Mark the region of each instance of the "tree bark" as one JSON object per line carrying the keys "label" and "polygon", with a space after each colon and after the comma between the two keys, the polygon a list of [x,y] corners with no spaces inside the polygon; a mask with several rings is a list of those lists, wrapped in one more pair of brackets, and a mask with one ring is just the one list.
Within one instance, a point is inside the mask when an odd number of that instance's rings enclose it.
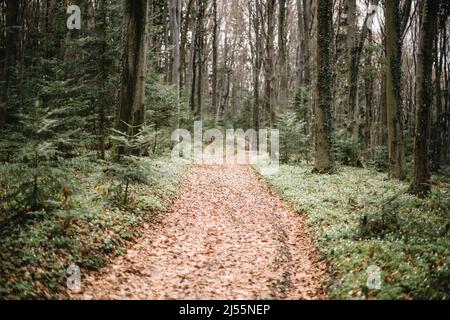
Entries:
{"label": "tree bark", "polygon": [[267,23],[265,33],[266,37],[265,46],[266,51],[265,54],[265,62],[264,67],[265,67],[264,90],[264,101],[265,121],[267,126],[273,127],[275,121],[274,98],[274,35],[275,25],[274,20],[275,6],[276,0],[268,0],[266,6],[266,19]]}
{"label": "tree bark", "polygon": [[311,19],[312,15],[311,8],[311,0],[303,0],[303,16],[304,38],[303,45],[305,58],[304,67],[304,71],[303,75],[304,79],[305,86],[311,86],[311,56],[312,56],[311,52],[310,37]]}
{"label": "tree bark", "polygon": [[213,57],[212,58],[212,96],[212,110],[217,110],[218,90],[217,86],[218,82],[218,26],[219,22],[218,21],[218,17],[217,0],[213,0],[213,39],[212,48],[213,46],[212,53]]}
{"label": "tree bark", "polygon": [[[105,133],[106,121],[106,108],[105,101],[97,98],[98,120],[98,141],[99,157],[104,160],[106,155],[105,139],[106,131]],[[100,70],[99,76],[100,76],[99,80],[101,84],[102,94],[107,94],[107,90],[105,81],[108,76],[107,72],[106,59],[105,54],[106,56],[107,47],[106,40],[102,40],[99,50],[98,63]],[[106,0],[100,0],[98,10],[100,14],[100,23],[94,23],[97,29],[98,37],[102,39],[106,39],[107,31],[107,15]]]}
{"label": "tree bark", "polygon": [[332,76],[331,61],[332,57],[331,46],[333,34],[332,33],[332,16],[333,4],[332,0],[318,0],[317,14],[318,18],[317,53],[318,73],[317,90],[318,96],[315,111],[316,115],[315,126],[316,140],[315,147],[316,151],[314,172],[319,173],[330,173],[334,168],[334,164],[331,154],[332,113],[331,115],[332,101]]}
{"label": "tree bark", "polygon": [[279,10],[278,33],[279,59],[279,71],[280,83],[279,104],[280,110],[286,111],[288,106],[289,93],[288,88],[288,82],[287,55],[288,54],[286,30],[287,26],[287,13],[286,0],[279,0]]}
{"label": "tree bark", "polygon": [[[124,0],[123,35],[121,87],[119,98],[119,108],[115,126],[118,131],[128,134],[132,133],[131,126],[136,129],[142,125],[145,99],[145,86],[147,71],[147,35],[148,13],[148,0]],[[115,151],[113,156],[115,161],[119,161],[122,155],[125,155],[127,151],[123,146],[115,146]]]}
{"label": "tree bark", "polygon": [[177,92],[179,97],[180,73],[180,18],[181,10],[180,6],[181,6],[180,0],[170,0],[170,24],[172,43],[172,75],[171,77],[172,85],[175,85]]}
{"label": "tree bark", "polygon": [[0,51],[0,58],[2,58],[0,69],[0,130],[3,129],[6,123],[7,111],[7,103],[10,79],[15,67],[18,56],[19,27],[18,14],[20,1],[16,0],[7,0],[6,3],[5,32],[5,47],[2,54]]}
{"label": "tree bark", "polygon": [[[366,108],[365,109],[365,124],[364,137],[365,147],[369,149],[370,154],[372,150],[372,131],[373,117],[374,93],[374,74],[372,70],[373,56],[372,52],[370,51],[367,53],[366,64],[369,70],[367,71],[364,79]],[[372,32],[369,32],[369,43],[373,44]]]}
{"label": "tree bark", "polygon": [[189,0],[186,8],[186,12],[184,16],[184,20],[182,24],[180,48],[180,88],[183,88],[185,83],[188,78],[186,67],[187,63],[187,55],[186,57],[187,46],[188,30],[191,22],[192,10],[193,10],[194,0]]}
{"label": "tree bark", "polygon": [[431,181],[429,152],[430,124],[430,120],[433,97],[432,70],[433,66],[433,46],[437,31],[437,15],[440,1],[436,0],[425,0],[422,5],[421,12],[422,18],[419,38],[418,59],[416,79],[418,85],[416,101],[416,118],[415,145],[414,160],[415,158],[414,178],[410,188],[410,192],[419,196],[425,196],[430,192],[431,188],[430,179]]}
{"label": "tree bark", "polygon": [[387,57],[386,72],[386,99],[387,115],[389,162],[389,173],[390,177],[400,179],[405,179],[403,133],[403,127],[401,114],[402,110],[401,89],[401,52],[400,29],[400,15],[399,4],[397,0],[386,0],[386,7],[385,11],[386,17],[386,53]]}
{"label": "tree bark", "polygon": [[[359,66],[363,48],[369,31],[367,24],[369,17],[376,13],[368,12],[364,21],[360,37],[358,41],[356,41],[356,35],[348,35],[348,50],[350,50],[349,59],[349,80],[350,86],[348,102],[349,108],[348,120],[349,122],[348,128],[349,132],[354,138],[358,139],[359,127],[359,114],[358,91],[359,70]],[[350,4],[352,15],[356,14],[356,4],[355,0],[350,0]],[[356,25],[349,28],[351,33],[356,32]],[[378,5],[379,0],[374,0],[372,5]],[[357,158],[352,162],[360,162]],[[350,22],[351,24],[356,23],[356,20]]]}

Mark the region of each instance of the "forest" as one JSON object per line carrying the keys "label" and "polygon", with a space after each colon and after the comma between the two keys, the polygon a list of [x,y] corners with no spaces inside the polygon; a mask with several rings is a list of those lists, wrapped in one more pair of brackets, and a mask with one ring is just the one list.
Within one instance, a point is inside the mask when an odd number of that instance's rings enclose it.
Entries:
{"label": "forest", "polygon": [[[329,300],[449,300],[450,296],[450,2],[443,0],[47,0],[0,0],[0,300],[33,299],[126,300]],[[214,164],[208,163],[206,152],[216,155]],[[231,154],[223,155],[223,137]],[[236,154],[247,155],[243,164],[236,159]],[[186,146],[182,150],[175,147],[182,139]],[[189,138],[200,132],[200,141]],[[267,163],[274,169],[268,174]]]}

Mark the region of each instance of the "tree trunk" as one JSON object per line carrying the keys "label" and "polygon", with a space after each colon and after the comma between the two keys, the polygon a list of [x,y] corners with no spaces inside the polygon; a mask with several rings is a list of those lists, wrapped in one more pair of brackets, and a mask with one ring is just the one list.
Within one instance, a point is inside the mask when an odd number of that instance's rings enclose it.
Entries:
{"label": "tree trunk", "polygon": [[303,75],[305,62],[304,41],[304,28],[303,13],[302,4],[301,0],[296,0],[297,16],[297,59],[296,64],[297,62],[297,87],[303,86]]}
{"label": "tree trunk", "polygon": [[310,35],[311,19],[312,15],[311,8],[311,0],[303,0],[303,16],[304,38],[303,45],[305,58],[304,67],[304,72],[303,76],[305,85],[310,86],[311,84],[311,56]]}
{"label": "tree trunk", "polygon": [[[349,108],[348,118],[349,126],[348,124],[349,133],[358,140],[359,126],[358,84],[359,76],[359,66],[363,48],[369,31],[367,23],[369,21],[369,17],[376,13],[372,12],[368,12],[364,21],[360,37],[358,41],[356,39],[356,17],[352,16],[356,16],[356,4],[355,0],[350,0],[349,5],[349,17],[354,17],[350,19],[349,20],[348,48],[349,52],[349,81],[350,85],[348,103]],[[374,0],[372,5],[378,5],[379,0]]]}
{"label": "tree trunk", "polygon": [[7,0],[6,3],[5,32],[5,46],[3,54],[0,50],[0,57],[2,61],[0,59],[0,130],[3,129],[6,123],[7,111],[7,102],[10,79],[15,67],[18,56],[19,25],[18,14],[20,1],[16,0]]}
{"label": "tree trunk", "polygon": [[180,16],[181,12],[180,4],[181,6],[180,0],[170,0],[170,24],[172,43],[172,64],[171,62],[172,70],[172,74],[171,78],[172,84],[176,86],[177,94],[179,97],[180,73]]}
{"label": "tree trunk", "polygon": [[440,31],[438,36],[435,39],[435,46],[434,57],[435,69],[436,107],[436,116],[435,123],[433,126],[433,136],[432,140],[433,149],[432,156],[433,154],[432,169],[434,171],[438,171],[444,162],[443,151],[443,141],[445,130],[445,112],[443,102],[442,79],[442,71],[444,64],[444,30],[446,27],[446,18],[444,19],[440,19],[439,26]]}
{"label": "tree trunk", "polygon": [[[102,99],[97,99],[98,119],[98,141],[99,157],[104,160],[106,153],[105,147],[106,108],[105,101],[100,100]],[[99,80],[101,84],[102,94],[107,95],[107,90],[105,80],[108,78],[107,69],[105,58],[107,48],[106,40],[102,40],[101,44],[99,48],[99,53],[98,62],[100,70],[99,76],[100,76]],[[106,39],[107,29],[107,15],[106,0],[99,1],[99,5],[98,9],[101,15],[100,17],[101,21],[100,23],[95,23],[97,30],[98,36],[102,39]]]}
{"label": "tree trunk", "polygon": [[275,6],[276,0],[268,0],[266,6],[266,19],[267,23],[266,28],[266,39],[265,44],[266,48],[265,57],[265,68],[264,101],[265,121],[267,126],[273,127],[275,121],[274,98],[274,34],[275,26],[274,20]]}
{"label": "tree trunk", "polygon": [[181,10],[181,0],[170,0],[170,23],[172,42],[172,59],[171,63],[172,69],[172,74],[171,79],[172,83],[175,87],[176,93],[176,104],[177,114],[176,127],[179,128],[181,119],[180,98],[180,87],[181,83],[180,70],[181,65],[180,60],[180,42]]}
{"label": "tree trunk", "polygon": [[186,54],[187,48],[188,30],[190,25],[193,5],[194,5],[194,0],[190,0],[187,4],[186,12],[184,16],[183,26],[181,32],[180,65],[180,88],[183,88],[186,81],[188,77],[186,69],[187,59]]}
{"label": "tree trunk", "polygon": [[334,168],[334,163],[331,154],[331,142],[332,120],[331,110],[332,106],[332,79],[331,58],[332,60],[331,46],[333,34],[332,33],[332,18],[333,4],[332,0],[318,0],[317,16],[318,18],[317,54],[318,71],[317,92],[318,96],[315,111],[316,115],[315,126],[316,141],[315,145],[316,151],[314,172],[321,173],[330,173]]}
{"label": "tree trunk", "polygon": [[[260,4],[258,0],[254,2],[248,2],[248,13],[250,17],[249,26],[249,35],[252,58],[252,68],[253,102],[253,109],[252,113],[253,123],[253,129],[259,130],[260,126],[260,77],[262,66],[262,61],[264,54],[262,26],[262,19],[259,8]],[[254,36],[254,41],[252,35],[252,29]]]}
{"label": "tree trunk", "polygon": [[212,47],[213,45],[212,53],[213,57],[212,68],[212,110],[217,110],[217,106],[218,90],[217,86],[218,82],[218,27],[218,23],[217,0],[213,0],[213,40]]}
{"label": "tree trunk", "polygon": [[392,178],[405,179],[404,161],[403,129],[401,113],[402,111],[401,88],[401,53],[400,30],[400,15],[399,4],[397,0],[386,0],[386,7],[385,11],[386,17],[386,53],[387,57],[386,72],[386,99],[387,115],[389,162],[389,173]]}
{"label": "tree trunk", "polygon": [[433,97],[432,70],[433,66],[433,45],[437,30],[437,14],[439,7],[439,1],[435,0],[425,0],[422,5],[421,12],[422,17],[419,40],[418,57],[416,80],[418,84],[416,102],[416,109],[415,156],[414,179],[410,188],[411,193],[421,196],[425,196],[431,191],[430,178],[431,180],[429,150],[430,126],[430,120]]}
{"label": "tree trunk", "polygon": [[197,0],[197,4],[196,9],[197,9],[196,26],[195,31],[192,61],[192,75],[191,96],[190,101],[191,109],[194,113],[196,119],[200,121],[202,114],[202,78],[203,72],[202,63],[203,57],[204,37],[205,33],[204,26],[204,20],[206,8],[206,0]]}
{"label": "tree trunk", "polygon": [[288,54],[287,43],[286,31],[287,25],[287,13],[286,0],[279,0],[279,11],[278,34],[279,58],[279,72],[280,82],[279,105],[281,111],[286,111],[288,106],[288,82],[287,55]]}
{"label": "tree trunk", "polygon": [[[148,0],[124,0],[123,35],[122,69],[121,80],[121,86],[119,98],[119,108],[115,127],[119,132],[130,134],[130,124],[136,129],[142,124],[143,116],[143,111],[145,100],[145,86],[147,71],[147,34],[148,12]],[[114,160],[119,161],[121,156],[125,154],[127,150],[122,146],[115,146]]]}

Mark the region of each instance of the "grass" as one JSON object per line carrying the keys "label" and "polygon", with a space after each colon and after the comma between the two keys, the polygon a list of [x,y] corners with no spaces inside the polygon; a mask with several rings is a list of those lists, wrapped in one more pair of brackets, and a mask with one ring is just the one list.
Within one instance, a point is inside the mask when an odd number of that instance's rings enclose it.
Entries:
{"label": "grass", "polygon": [[29,213],[18,222],[3,222],[0,247],[0,299],[53,299],[66,297],[66,270],[72,263],[84,269],[97,270],[102,267],[109,257],[124,253],[125,246],[131,241],[139,236],[139,227],[146,223],[155,223],[158,219],[158,215],[168,209],[184,174],[185,163],[174,162],[168,158],[150,159],[139,160],[147,182],[143,184],[132,184],[129,191],[130,197],[126,205],[122,202],[123,183],[105,175],[107,164],[88,158],[75,160],[68,165],[68,179],[73,182],[68,198],[64,200],[65,204],[58,209]]}
{"label": "grass", "polygon": [[[430,198],[423,200],[407,194],[407,185],[398,181],[387,179],[386,175],[368,169],[340,168],[335,175],[316,175],[311,173],[312,167],[305,165],[291,166],[284,164],[276,175],[262,178],[285,199],[292,202],[297,213],[307,216],[308,229],[321,255],[330,268],[330,276],[327,280],[328,295],[334,299],[450,299],[450,190],[445,187],[435,188]],[[367,287],[368,275],[367,271],[370,266],[376,266],[382,269],[381,277],[382,283],[380,290],[372,290]]]}

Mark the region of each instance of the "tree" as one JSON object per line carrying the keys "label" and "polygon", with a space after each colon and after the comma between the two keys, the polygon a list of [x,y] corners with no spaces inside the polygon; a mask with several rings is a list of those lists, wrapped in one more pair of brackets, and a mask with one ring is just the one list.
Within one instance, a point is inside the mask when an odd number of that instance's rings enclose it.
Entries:
{"label": "tree", "polygon": [[205,19],[207,3],[207,0],[196,0],[196,7],[197,12],[196,19],[196,24],[192,49],[193,50],[191,63],[192,71],[191,93],[190,102],[191,109],[194,113],[196,119],[202,119],[202,89],[203,73],[204,69],[202,64],[203,60],[205,39]]}
{"label": "tree", "polygon": [[213,57],[212,66],[212,110],[215,111],[217,110],[218,90],[217,86],[218,84],[218,44],[219,37],[218,30],[219,26],[218,15],[217,0],[213,0],[213,34],[212,53]]}
{"label": "tree", "polygon": [[279,57],[278,61],[279,67],[279,79],[280,85],[279,102],[280,108],[283,112],[287,109],[289,94],[289,84],[287,64],[288,54],[286,30],[287,28],[287,16],[288,10],[286,6],[286,0],[279,0],[279,8],[278,31],[278,35]]}
{"label": "tree", "polygon": [[262,27],[263,19],[261,10],[260,0],[255,0],[255,2],[248,2],[248,11],[250,18],[249,32],[250,46],[252,57],[252,64],[253,106],[253,125],[255,130],[259,130],[260,124],[260,76],[263,63],[264,52],[263,41],[263,32]]}
{"label": "tree", "polygon": [[401,25],[399,3],[397,0],[386,0],[385,8],[386,32],[386,96],[388,137],[389,163],[389,175],[393,178],[404,179],[405,175],[405,164],[403,133],[403,128],[401,112],[402,108],[401,89],[401,77],[402,73],[401,66]]}
{"label": "tree", "polygon": [[171,80],[172,84],[176,86],[177,93],[179,92],[180,80],[180,17],[181,5],[180,0],[170,0],[170,25],[172,41],[172,63]]}
{"label": "tree", "polygon": [[332,137],[332,116],[331,112],[332,104],[332,75],[331,62],[332,24],[332,0],[318,0],[317,15],[318,20],[317,51],[317,70],[318,75],[317,88],[317,100],[315,108],[316,117],[315,121],[316,147],[316,154],[315,159],[314,172],[319,173],[330,173],[334,168],[334,162],[331,155]]}
{"label": "tree", "polygon": [[311,58],[312,56],[310,47],[310,38],[311,18],[312,14],[311,9],[311,0],[303,0],[303,18],[304,38],[303,45],[304,62],[305,60],[304,67],[304,73],[303,77],[305,85],[310,86],[311,84]]}
{"label": "tree", "polygon": [[298,80],[298,86],[306,87],[310,85],[311,74],[310,70],[311,66],[310,38],[311,0],[296,0],[297,13],[297,17],[298,23],[297,22],[298,44],[298,68],[297,72]]}
{"label": "tree", "polygon": [[[349,28],[348,40],[349,60],[349,78],[350,86],[348,102],[349,104],[349,124],[348,128],[350,133],[358,140],[359,127],[359,123],[358,119],[359,115],[358,95],[359,66],[364,44],[369,33],[369,28],[367,24],[369,17],[376,13],[369,10],[363,24],[361,33],[358,42],[356,35],[356,4],[355,0],[350,1],[349,9],[352,13],[348,15],[352,17],[351,22],[351,28]],[[373,0],[373,5],[377,6],[379,1],[377,0]],[[359,161],[353,161],[358,163]]]}
{"label": "tree", "polygon": [[[147,71],[146,67],[147,53],[147,35],[148,13],[148,0],[124,0],[123,32],[122,64],[121,87],[119,101],[119,108],[115,126],[117,131],[124,133],[130,131],[130,124],[134,130],[139,129],[143,122],[144,115],[145,87]],[[116,145],[113,159],[117,162],[126,151],[123,146]],[[137,132],[130,132],[131,135]]]}
{"label": "tree", "polygon": [[430,141],[430,124],[431,110],[433,102],[433,83],[432,79],[433,59],[433,46],[437,31],[437,16],[439,8],[439,1],[435,0],[425,0],[422,5],[421,10],[421,22],[417,60],[417,70],[416,79],[418,86],[416,100],[416,109],[415,149],[414,156],[415,161],[414,174],[414,178],[410,190],[411,193],[421,196],[427,195],[431,189],[430,181],[431,177],[430,168],[429,149]]}
{"label": "tree", "polygon": [[274,39],[275,23],[274,19],[275,9],[276,0],[267,0],[266,7],[265,17],[267,25],[265,31],[265,59],[264,68],[265,72],[264,81],[264,107],[266,124],[271,128],[275,121],[274,98]]}
{"label": "tree", "polygon": [[[19,43],[18,45],[19,37],[19,25],[18,16],[20,1],[16,0],[6,0],[5,32],[5,47],[2,53],[0,49],[0,129],[3,129],[6,123],[7,111],[7,99],[10,80],[18,57]],[[3,37],[3,30],[2,32],[1,31]]]}

